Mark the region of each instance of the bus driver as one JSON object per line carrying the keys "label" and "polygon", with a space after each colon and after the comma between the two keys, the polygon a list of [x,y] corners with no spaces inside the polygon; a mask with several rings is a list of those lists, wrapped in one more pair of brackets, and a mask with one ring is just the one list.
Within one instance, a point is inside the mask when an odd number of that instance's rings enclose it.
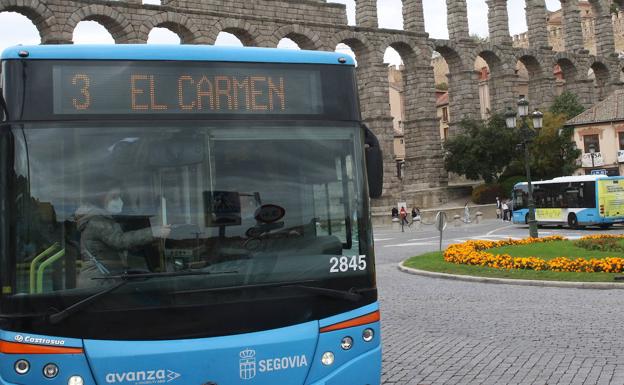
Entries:
{"label": "bus driver", "polygon": [[160,226],[125,232],[112,216],[121,213],[123,206],[120,183],[112,179],[103,179],[96,184],[101,188],[90,198],[91,202],[80,207],[76,213],[77,225],[81,235],[80,250],[83,262],[78,278],[78,287],[96,286],[106,284],[105,280],[93,279],[113,275],[123,274],[128,267],[128,248],[148,244],[156,238],[166,238],[170,232],[170,226]]}

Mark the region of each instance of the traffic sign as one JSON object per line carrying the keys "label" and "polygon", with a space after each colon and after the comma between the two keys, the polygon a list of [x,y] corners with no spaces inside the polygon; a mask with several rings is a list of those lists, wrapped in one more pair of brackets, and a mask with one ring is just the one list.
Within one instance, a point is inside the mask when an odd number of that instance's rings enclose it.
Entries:
{"label": "traffic sign", "polygon": [[444,212],[438,212],[436,215],[436,227],[440,233],[439,246],[440,251],[442,250],[442,246],[443,232],[446,229],[448,220],[447,219],[447,214]]}
{"label": "traffic sign", "polygon": [[444,212],[438,212],[436,216],[436,227],[441,233],[445,228],[446,230],[448,220],[447,219],[447,214]]}

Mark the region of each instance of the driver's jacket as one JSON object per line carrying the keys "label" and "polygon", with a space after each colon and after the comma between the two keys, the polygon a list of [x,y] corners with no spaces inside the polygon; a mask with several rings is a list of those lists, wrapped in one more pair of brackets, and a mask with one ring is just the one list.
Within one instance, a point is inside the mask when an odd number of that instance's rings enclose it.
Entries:
{"label": "driver's jacket", "polygon": [[78,228],[81,234],[80,245],[80,250],[83,261],[83,265],[78,278],[78,286],[81,287],[105,284],[104,280],[93,280],[92,278],[102,277],[108,274],[120,274],[127,266],[127,252],[130,247],[142,245],[152,242],[153,236],[150,228],[132,231],[124,232],[121,227],[108,212],[100,208],[91,205],[80,207],[76,213]]}

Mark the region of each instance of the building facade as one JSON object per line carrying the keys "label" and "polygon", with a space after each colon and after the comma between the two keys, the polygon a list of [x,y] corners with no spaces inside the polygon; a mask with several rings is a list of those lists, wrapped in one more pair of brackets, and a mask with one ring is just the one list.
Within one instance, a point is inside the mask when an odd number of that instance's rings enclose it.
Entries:
{"label": "building facade", "polygon": [[[578,1],[579,14],[581,19],[583,42],[583,47],[593,55],[597,55],[596,34],[596,22],[594,12],[594,8],[589,1]],[[563,9],[554,12],[550,12],[547,21],[548,38],[549,44],[555,52],[565,52],[564,30]],[[614,39],[615,51],[618,53],[624,53],[624,9],[610,6],[610,11],[609,17],[614,31]],[[513,46],[519,48],[529,48],[528,32],[513,36]],[[608,3],[604,6],[609,6]]]}
{"label": "building facade", "polygon": [[617,90],[612,95],[576,117],[567,122],[568,126],[574,127],[574,139],[577,148],[581,150],[582,154],[579,160],[576,175],[584,175],[598,172],[610,175],[624,175],[624,90]]}

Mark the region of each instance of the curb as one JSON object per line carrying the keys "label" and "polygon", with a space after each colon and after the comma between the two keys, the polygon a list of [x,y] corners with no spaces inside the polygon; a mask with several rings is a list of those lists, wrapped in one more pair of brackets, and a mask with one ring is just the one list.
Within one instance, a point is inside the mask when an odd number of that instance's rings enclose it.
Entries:
{"label": "curb", "polygon": [[441,273],[415,269],[404,266],[404,261],[398,264],[398,270],[409,274],[423,276],[431,278],[438,278],[452,280],[493,284],[501,284],[525,286],[550,287],[565,288],[588,289],[610,290],[615,289],[624,289],[624,284],[619,283],[597,282],[573,282],[553,281],[527,280],[496,278],[478,277],[466,275],[457,275],[445,273]]}

